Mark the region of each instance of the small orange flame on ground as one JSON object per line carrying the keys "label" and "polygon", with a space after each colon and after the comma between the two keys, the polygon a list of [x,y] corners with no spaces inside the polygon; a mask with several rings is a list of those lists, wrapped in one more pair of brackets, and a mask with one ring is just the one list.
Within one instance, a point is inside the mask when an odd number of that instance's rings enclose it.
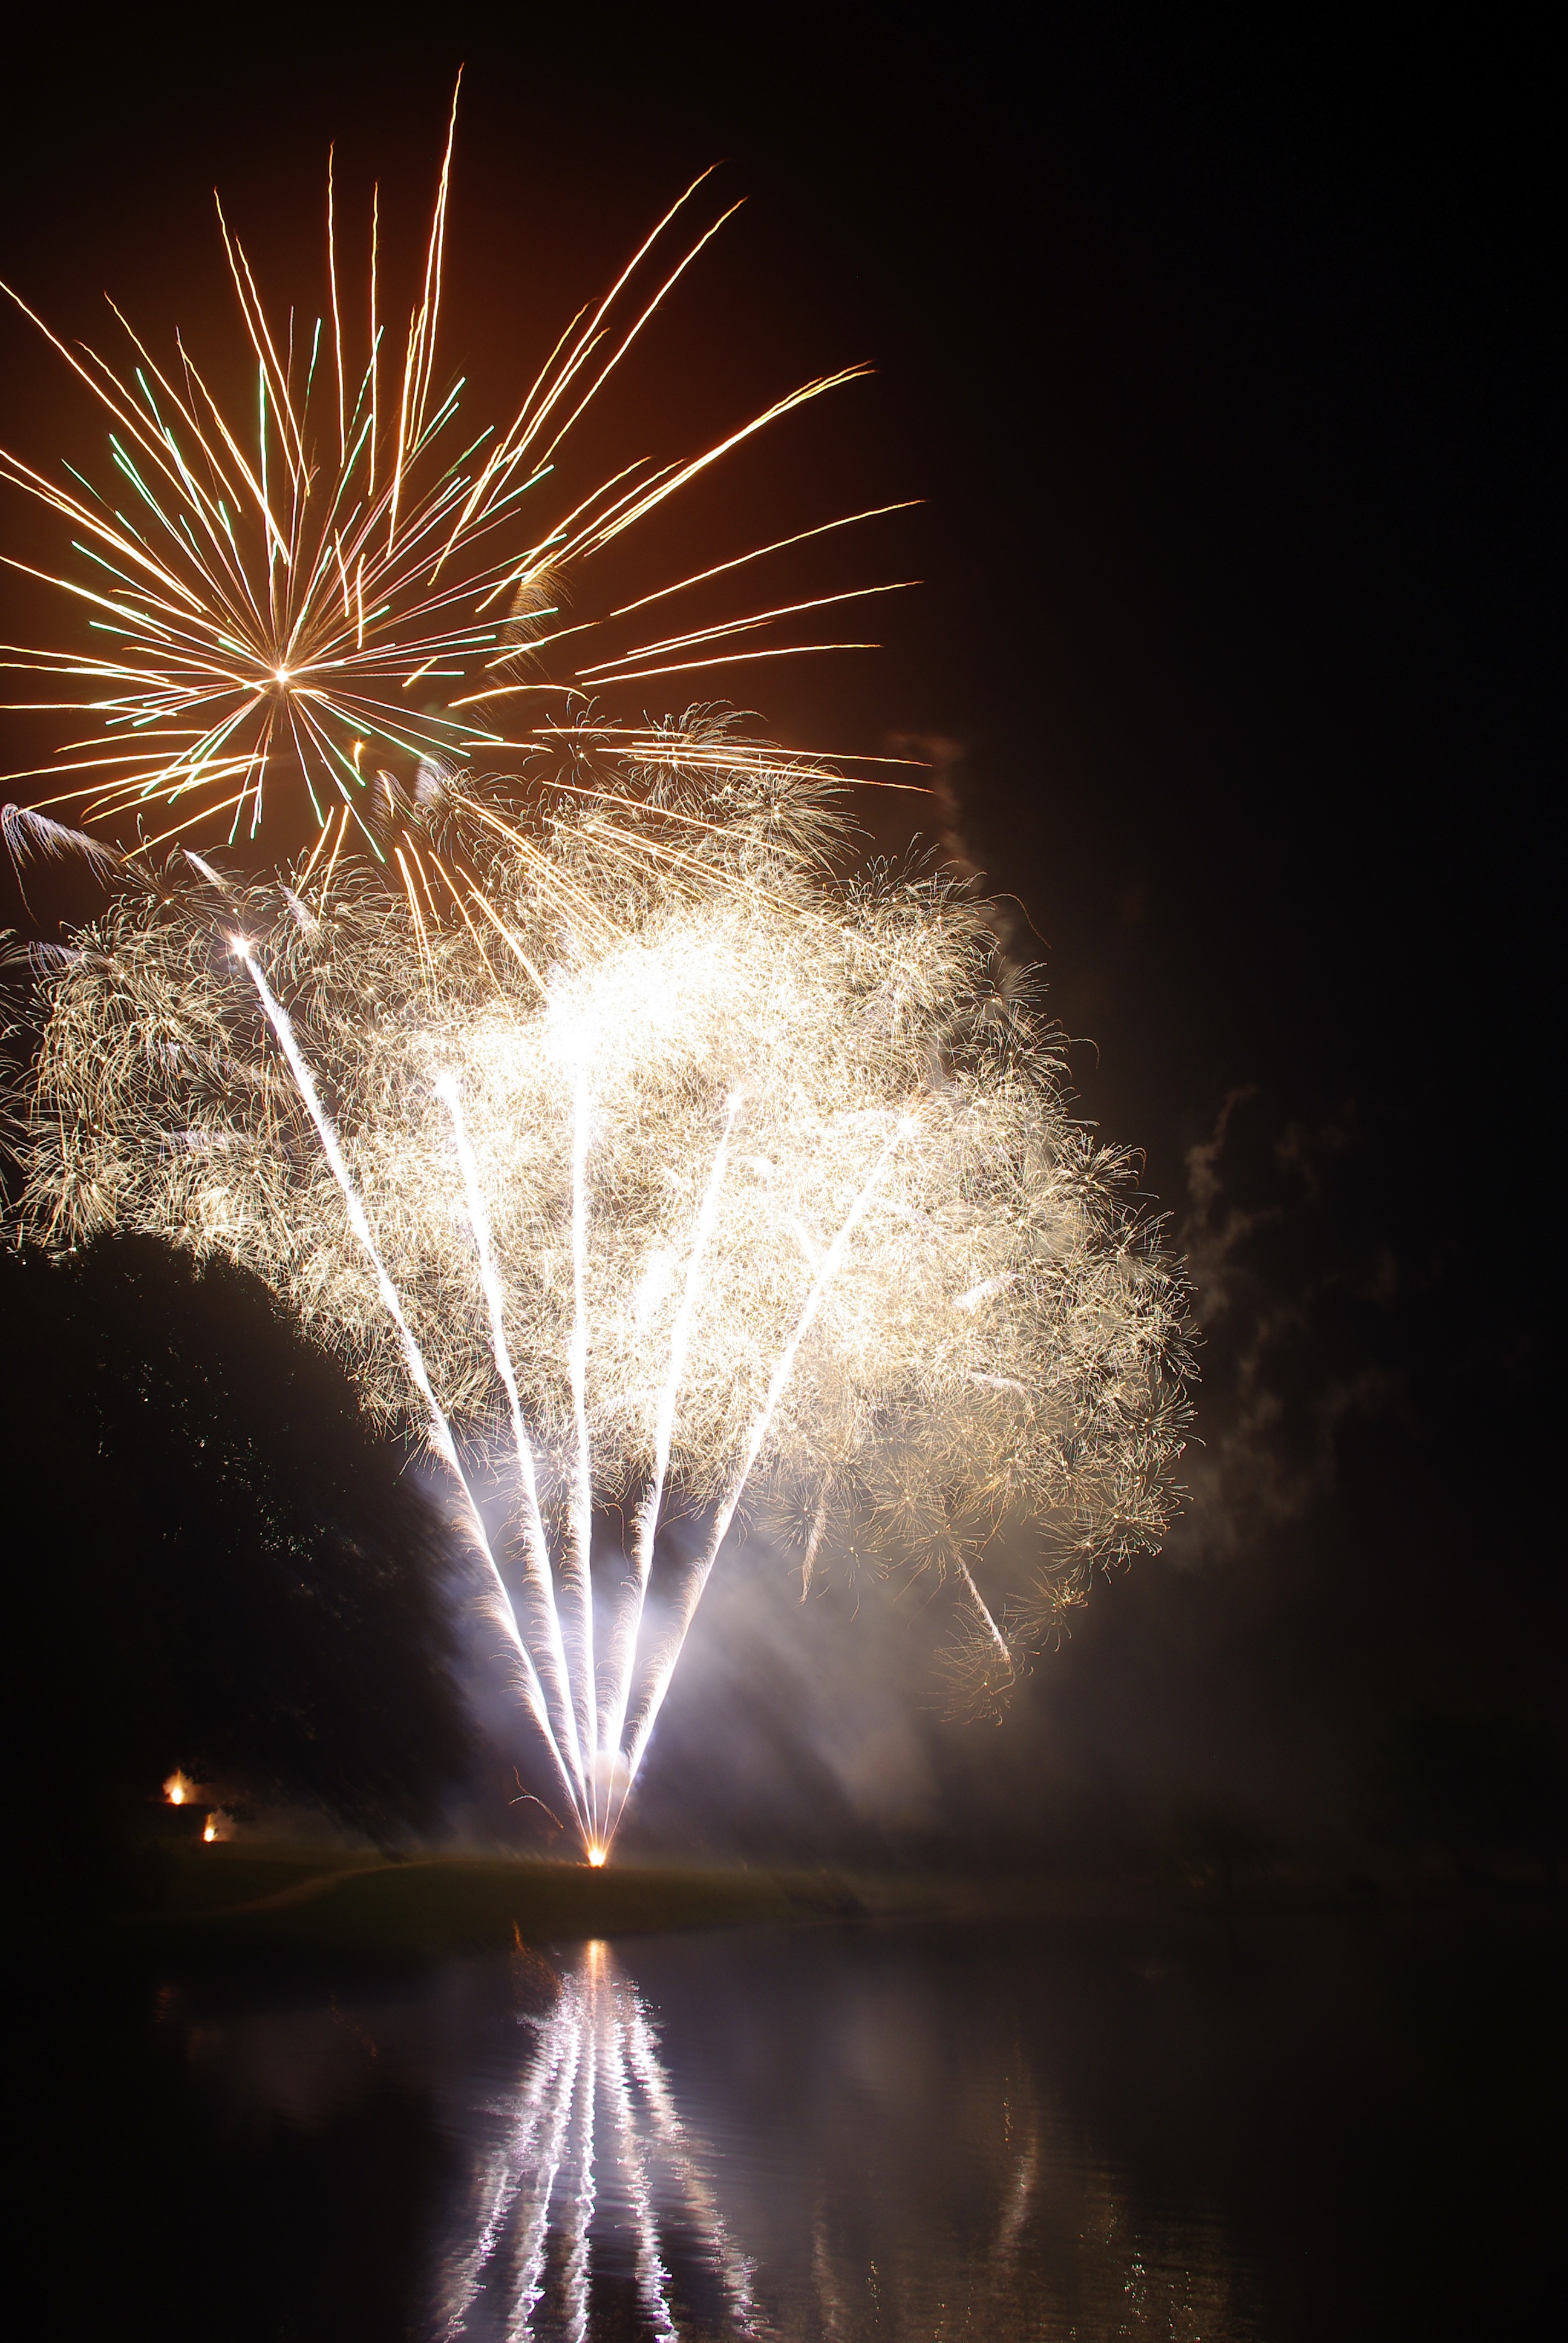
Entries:
{"label": "small orange flame on ground", "polygon": [[190,1802],[196,1786],[191,1779],[177,1770],[162,1783],[163,1795],[166,1802],[173,1805],[179,1806]]}
{"label": "small orange flame on ground", "polygon": [[600,1845],[590,1845],[588,1849],[588,1859],[592,1867],[602,1867],[607,1858],[607,1849]]}
{"label": "small orange flame on ground", "polygon": [[227,1840],[231,1835],[230,1817],[220,1810],[208,1814],[202,1835],[204,1843],[211,1844]]}

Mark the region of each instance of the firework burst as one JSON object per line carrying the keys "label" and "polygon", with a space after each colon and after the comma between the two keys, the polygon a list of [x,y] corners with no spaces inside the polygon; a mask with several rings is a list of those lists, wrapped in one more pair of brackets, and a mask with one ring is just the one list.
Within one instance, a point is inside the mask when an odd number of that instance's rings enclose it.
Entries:
{"label": "firework burst", "polygon": [[[0,664],[50,679],[50,696],[17,704],[74,719],[78,729],[47,764],[5,777],[45,807],[74,805],[84,826],[144,842],[255,840],[267,823],[297,840],[303,811],[319,831],[337,814],[377,852],[376,793],[413,791],[423,773],[487,758],[511,761],[556,739],[561,720],[627,684],[862,644],[797,639],[819,613],[896,589],[890,585],[772,602],[698,627],[668,615],[687,590],[874,514],[842,515],[732,557],[597,618],[568,619],[565,602],[573,575],[745,440],[866,369],[857,367],[802,383],[706,448],[661,465],[639,458],[568,493],[556,468],[562,446],[729,211],[693,234],[706,174],[662,217],[601,300],[571,321],[506,427],[470,432],[437,357],[452,148],[448,132],[417,302],[395,328],[385,316],[375,221],[367,300],[348,304],[340,278],[335,193],[328,168],[327,314],[309,322],[266,306],[246,252],[219,211],[222,242],[245,333],[253,388],[243,410],[226,403],[182,337],[163,363],[116,308],[130,357],[123,367],[65,343],[13,293],[109,419],[113,478],[55,477],[0,450],[0,474],[68,528],[75,562],[57,575],[13,562],[67,597],[85,621],[86,639],[64,648],[0,647]],[[52,817],[12,813],[9,832],[22,850],[59,842]]]}
{"label": "firework burst", "polygon": [[[527,1702],[592,1854],[613,1838],[709,1576],[739,1523],[760,1515],[810,1574],[819,1554],[854,1544],[946,1584],[955,1613],[949,1688],[963,1714],[992,1714],[1101,1561],[1159,1540],[1181,1430],[1182,1280],[1127,1196],[1129,1164],[1070,1118],[1056,1033],[999,954],[983,909],[939,877],[890,871],[852,885],[831,876],[839,833],[826,777],[708,719],[648,738],[637,781],[600,768],[592,731],[572,744],[571,784],[550,790],[451,779],[412,810],[378,860],[317,850],[283,885],[243,883],[190,859],[150,866],[43,980],[48,1007],[26,1111],[29,1225],[51,1244],[131,1227],[247,1264],[285,1297],[308,1330],[345,1350],[372,1405],[417,1425],[457,1488]],[[1027,1523],[1045,1567],[988,1595],[1010,1527]]]}

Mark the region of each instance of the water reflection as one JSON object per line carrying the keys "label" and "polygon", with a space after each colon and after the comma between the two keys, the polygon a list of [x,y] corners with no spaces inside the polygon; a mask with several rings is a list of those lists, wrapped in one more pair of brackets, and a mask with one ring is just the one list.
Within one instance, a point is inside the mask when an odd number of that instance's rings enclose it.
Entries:
{"label": "water reflection", "polygon": [[347,2133],[367,2095],[423,2101],[445,2146],[446,2178],[428,2204],[422,2308],[404,2330],[454,2343],[688,2343],[729,2336],[769,2343],[946,2343],[946,2338],[1167,2338],[1169,2343],[1248,2343],[1259,2334],[1242,2261],[1217,2217],[1135,2193],[1065,2112],[1041,2038],[1039,1953],[958,1934],[931,1940],[826,1933],[645,1941],[455,1963],[421,1985],[317,2006],[185,2018],[187,2058],[221,2111],[215,2128],[229,2139]]}
{"label": "water reflection", "polygon": [[[435,2331],[488,2343],[531,2338],[734,2336],[858,2343],[861,2338],[1154,2337],[1225,2343],[1255,2332],[1235,2298],[1234,2261],[1217,2224],[1135,2216],[1124,2190],[1065,2124],[1020,2027],[1017,1977],[955,1978],[950,1966],[878,1958],[799,1939],[742,1955],[743,1982],[707,1947],[641,1947],[664,2004],[666,2043],[629,1968],[605,1945],[592,1945],[561,1972],[550,2008],[494,2026],[481,1988],[470,2011],[477,2089],[445,2118],[466,2149],[467,2172],[440,2224]],[[535,1981],[523,1956],[507,1981],[526,2003]]]}
{"label": "water reflection", "polygon": [[538,2024],[538,2042],[523,2050],[514,2090],[498,2107],[499,2138],[477,2157],[440,2288],[446,2334],[511,2339],[551,2335],[587,2343],[594,2278],[615,2284],[629,2254],[638,2304],[649,2335],[670,2343],[690,2330],[678,2309],[678,2278],[688,2292],[693,2270],[707,2278],[731,2334],[759,2335],[749,2264],[731,2244],[701,2153],[678,2113],[646,2006],[603,1943],[589,1943],[576,1970],[562,1977],[553,2012]]}
{"label": "water reflection", "polygon": [[[437,2343],[699,2343],[747,2336],[780,2343],[1299,2343],[1545,2332],[1536,2315],[1559,2199],[1539,2145],[1559,2105],[1543,2048],[1560,1995],[1560,1939],[1554,1929],[1366,1929],[1335,1923],[1212,1931],[891,1926],[753,1931],[525,1950],[347,1986],[206,1972],[166,1982],[150,2033],[135,2016],[46,2033],[60,2130],[55,2201],[68,2227],[48,2281],[97,2261],[98,2332],[136,2333],[154,2302],[164,2343],[386,2343],[413,2336]],[[83,2138],[118,2177],[85,2241],[76,2214]]]}

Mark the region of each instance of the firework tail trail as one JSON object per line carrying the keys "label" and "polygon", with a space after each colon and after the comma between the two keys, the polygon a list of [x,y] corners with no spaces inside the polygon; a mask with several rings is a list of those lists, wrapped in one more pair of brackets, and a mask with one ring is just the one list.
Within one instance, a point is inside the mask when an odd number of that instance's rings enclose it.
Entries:
{"label": "firework tail trail", "polygon": [[954,1557],[958,1572],[985,1630],[995,1645],[1001,1658],[1010,1669],[1015,1664],[1014,1657],[991,1613],[980,1594],[972,1574],[960,1554]]}
{"label": "firework tail trail", "polygon": [[827,1482],[825,1478],[816,1505],[801,1566],[801,1604],[807,1601],[815,1569],[816,1559],[820,1547],[827,1522],[828,1505]]}
{"label": "firework tail trail", "polygon": [[382,1302],[397,1328],[408,1373],[427,1408],[433,1444],[461,1489],[472,1536],[493,1580],[499,1621],[507,1632],[520,1668],[527,1703],[554,1760],[569,1803],[580,1815],[573,1777],[558,1744],[536,1667],[519,1630],[511,1601],[491,1549],[480,1512],[461,1464],[447,1421],[437,1398],[394,1284],[379,1255],[362,1202],[343,1157],[335,1129],[322,1103],[286,1011],[273,992],[253,951],[237,941],[235,948],[248,973],[314,1124],[331,1171],[344,1198],[351,1230],[372,1265]]}
{"label": "firework tail trail", "polygon": [[688,1583],[674,1625],[668,1635],[626,1752],[626,1781],[610,1835],[618,1825],[705,1587],[791,1374],[798,1352],[846,1254],[852,1237],[898,1145],[916,1128],[912,1115],[900,1115],[820,1263],[799,1318],[778,1359],[769,1390],[755,1422],[739,1469],[716,1515],[702,1555]]}
{"label": "firework tail trail", "polygon": [[547,1540],[538,1500],[537,1472],[505,1331],[503,1302],[494,1258],[490,1221],[477,1163],[467,1131],[457,1079],[448,1072],[438,1076],[435,1088],[447,1107],[461,1172],[481,1283],[489,1314],[494,1356],[508,1398],[524,1497],[524,1545],[529,1581],[543,1620],[557,1708],[585,1809],[588,1804],[588,1785],[581,1751]]}
{"label": "firework tail trail", "polygon": [[586,1393],[588,1351],[587,1293],[587,1160],[589,1141],[590,1103],[586,1066],[579,1061],[574,1073],[571,1167],[571,1222],[573,1283],[573,1323],[568,1361],[577,1452],[570,1534],[562,1570],[563,1588],[577,1613],[576,1635],[579,1677],[577,1691],[578,1735],[589,1777],[590,1818],[596,1834],[600,1826],[591,1554],[592,1505],[591,1452]]}
{"label": "firework tail trail", "polygon": [[699,1292],[701,1268],[717,1220],[733,1129],[742,1101],[741,1091],[732,1095],[699,1214],[682,1294],[671,1335],[668,1369],[656,1430],[654,1473],[635,1523],[630,1597],[618,1614],[611,1644],[609,1700],[601,1723],[601,1745],[608,1752],[618,1752],[622,1740],[673,1436],[676,1404],[686,1363],[691,1322]]}

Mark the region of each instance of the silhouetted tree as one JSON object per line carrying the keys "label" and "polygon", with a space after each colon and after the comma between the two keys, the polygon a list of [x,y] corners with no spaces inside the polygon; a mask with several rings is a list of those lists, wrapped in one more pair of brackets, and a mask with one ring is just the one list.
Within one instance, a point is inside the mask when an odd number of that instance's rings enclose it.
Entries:
{"label": "silhouetted tree", "polygon": [[132,1843],[163,1778],[176,1767],[243,1800],[310,1805],[386,1842],[432,1823],[469,1759],[469,1729],[453,1670],[448,1542],[439,1515],[406,1472],[403,1450],[368,1425],[342,1369],[299,1337],[265,1287],[223,1263],[202,1268],[151,1241],[115,1239],[61,1262],[15,1252],[0,1260],[0,1395],[10,1459],[4,1510],[7,1705],[25,1756],[11,1785],[17,1836],[44,1870],[91,1871]]}

